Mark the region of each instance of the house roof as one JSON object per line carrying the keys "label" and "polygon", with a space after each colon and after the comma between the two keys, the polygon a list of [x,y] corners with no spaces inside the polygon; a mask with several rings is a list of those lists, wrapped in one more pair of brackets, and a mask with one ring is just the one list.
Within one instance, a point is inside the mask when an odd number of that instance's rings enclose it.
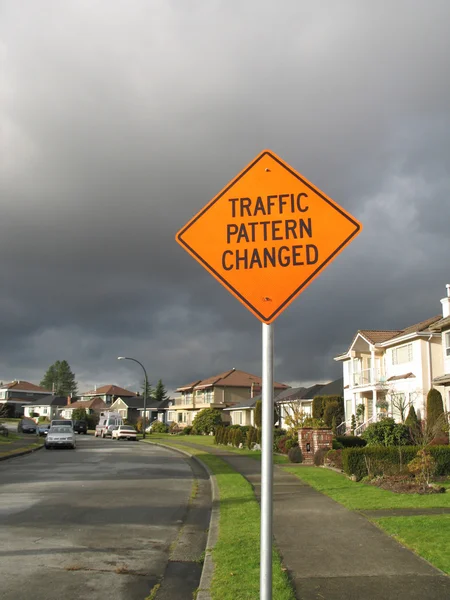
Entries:
{"label": "house roof", "polygon": [[409,326],[401,330],[358,330],[353,339],[347,351],[336,357],[336,359],[343,360],[355,342],[356,338],[360,335],[364,337],[368,342],[375,345],[380,344],[387,345],[401,339],[402,337],[416,333],[424,333],[436,331],[432,326],[436,323],[443,320],[441,316],[437,315],[415,324]]}
{"label": "house roof", "polygon": [[80,394],[82,396],[90,396],[109,395],[122,397],[135,397],[136,393],[121,387],[114,385],[105,385],[98,388],[94,390]]}
{"label": "house roof", "polygon": [[67,397],[56,396],[52,395],[48,395],[36,400],[31,402],[27,402],[26,406],[65,406],[67,403]]}
{"label": "house roof", "polygon": [[301,398],[303,394],[308,388],[302,387],[294,387],[296,388],[291,388],[282,391],[278,394],[276,398],[277,402],[282,400],[288,401],[295,400]]}
{"label": "house roof", "polygon": [[343,378],[341,377],[327,384],[320,389],[320,396],[343,396]]}
{"label": "house roof", "polygon": [[[184,391],[192,389],[198,389],[215,386],[228,387],[246,387],[251,388],[252,384],[260,386],[262,385],[262,377],[255,375],[236,369],[232,369],[230,370],[208,378],[199,381],[194,384],[190,384],[177,388],[177,391]],[[274,382],[274,388],[279,389],[286,389],[290,387],[285,384]]]}
{"label": "house roof", "polygon": [[33,392],[37,392],[51,394],[51,391],[46,389],[42,387],[26,381],[18,380],[5,384],[1,385],[0,386],[1,389],[14,389],[14,388],[18,391]]}
{"label": "house roof", "polygon": [[440,332],[445,329],[450,327],[450,316],[448,317],[442,318],[437,321],[430,326],[430,331]]}
{"label": "house roof", "polygon": [[399,375],[397,375],[389,377],[387,381],[395,381],[404,379],[415,378],[416,376],[411,372],[408,373]]}
{"label": "house roof", "polygon": [[107,406],[103,399],[97,396],[87,401],[77,401],[67,405],[67,409],[73,409],[80,408],[91,409],[95,404],[95,408],[106,409]]}

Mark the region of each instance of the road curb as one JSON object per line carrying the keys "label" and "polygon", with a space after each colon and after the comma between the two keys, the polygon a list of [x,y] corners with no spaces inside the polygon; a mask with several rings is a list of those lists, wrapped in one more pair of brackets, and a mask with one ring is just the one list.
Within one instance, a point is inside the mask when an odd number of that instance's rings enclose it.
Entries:
{"label": "road curb", "polygon": [[199,587],[197,591],[196,600],[211,600],[211,595],[210,591],[214,570],[214,565],[212,553],[217,542],[219,530],[220,508],[219,490],[216,477],[208,466],[204,463],[199,458],[185,450],[168,445],[155,442],[146,441],[146,443],[176,451],[196,461],[208,474],[210,480],[212,505],[210,522],[202,571]]}
{"label": "road curb", "polygon": [[44,445],[43,443],[42,445],[35,448],[32,448],[28,449],[6,456],[0,457],[0,461],[2,461],[10,459],[28,454],[32,453],[41,449],[45,446]]}

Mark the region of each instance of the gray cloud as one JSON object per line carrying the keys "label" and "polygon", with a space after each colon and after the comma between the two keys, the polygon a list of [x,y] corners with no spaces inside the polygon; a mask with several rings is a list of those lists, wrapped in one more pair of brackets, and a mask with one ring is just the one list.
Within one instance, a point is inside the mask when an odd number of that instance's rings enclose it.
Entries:
{"label": "gray cloud", "polygon": [[146,363],[153,378],[163,377],[169,388],[234,366],[258,373],[260,369],[260,323],[174,243],[174,233],[261,150],[268,146],[363,222],[364,232],[276,321],[276,379],[295,382],[325,381],[340,374],[331,357],[346,347],[357,328],[399,328],[437,313],[447,279],[450,164],[450,43],[447,32],[450,9],[446,1],[378,3],[369,7],[359,1],[323,2],[314,6],[296,2],[186,2],[176,1],[93,3],[44,1],[25,5],[6,0],[0,5],[0,154],[2,217],[0,221],[0,336],[0,377],[39,380],[49,363],[59,358],[68,359],[83,386],[113,382],[138,386],[140,377],[131,366],[116,362],[116,355],[130,353]]}

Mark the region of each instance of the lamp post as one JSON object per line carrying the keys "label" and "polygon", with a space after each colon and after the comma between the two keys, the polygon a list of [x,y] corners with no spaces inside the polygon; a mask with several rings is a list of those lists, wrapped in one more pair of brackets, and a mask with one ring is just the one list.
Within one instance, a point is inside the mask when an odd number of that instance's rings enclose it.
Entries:
{"label": "lamp post", "polygon": [[144,382],[143,406],[143,418],[142,422],[143,432],[143,439],[145,439],[146,410],[147,391],[148,385],[148,379],[146,370],[142,363],[136,359],[130,357],[126,357],[120,356],[117,360],[130,360],[135,362],[141,366],[144,372],[145,379]]}

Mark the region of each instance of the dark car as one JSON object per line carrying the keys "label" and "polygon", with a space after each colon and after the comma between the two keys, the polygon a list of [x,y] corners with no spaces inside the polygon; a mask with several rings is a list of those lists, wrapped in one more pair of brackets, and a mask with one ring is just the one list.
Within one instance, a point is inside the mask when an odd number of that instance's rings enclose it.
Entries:
{"label": "dark car", "polygon": [[38,431],[40,436],[46,436],[50,428],[50,424],[48,423],[42,423],[38,425]]}
{"label": "dark car", "polygon": [[38,432],[38,427],[36,423],[31,419],[30,419],[25,418],[18,422],[18,432],[25,433],[30,433],[37,434]]}
{"label": "dark car", "polygon": [[73,431],[79,434],[87,434],[88,429],[86,421],[82,420],[74,420],[73,423]]}

